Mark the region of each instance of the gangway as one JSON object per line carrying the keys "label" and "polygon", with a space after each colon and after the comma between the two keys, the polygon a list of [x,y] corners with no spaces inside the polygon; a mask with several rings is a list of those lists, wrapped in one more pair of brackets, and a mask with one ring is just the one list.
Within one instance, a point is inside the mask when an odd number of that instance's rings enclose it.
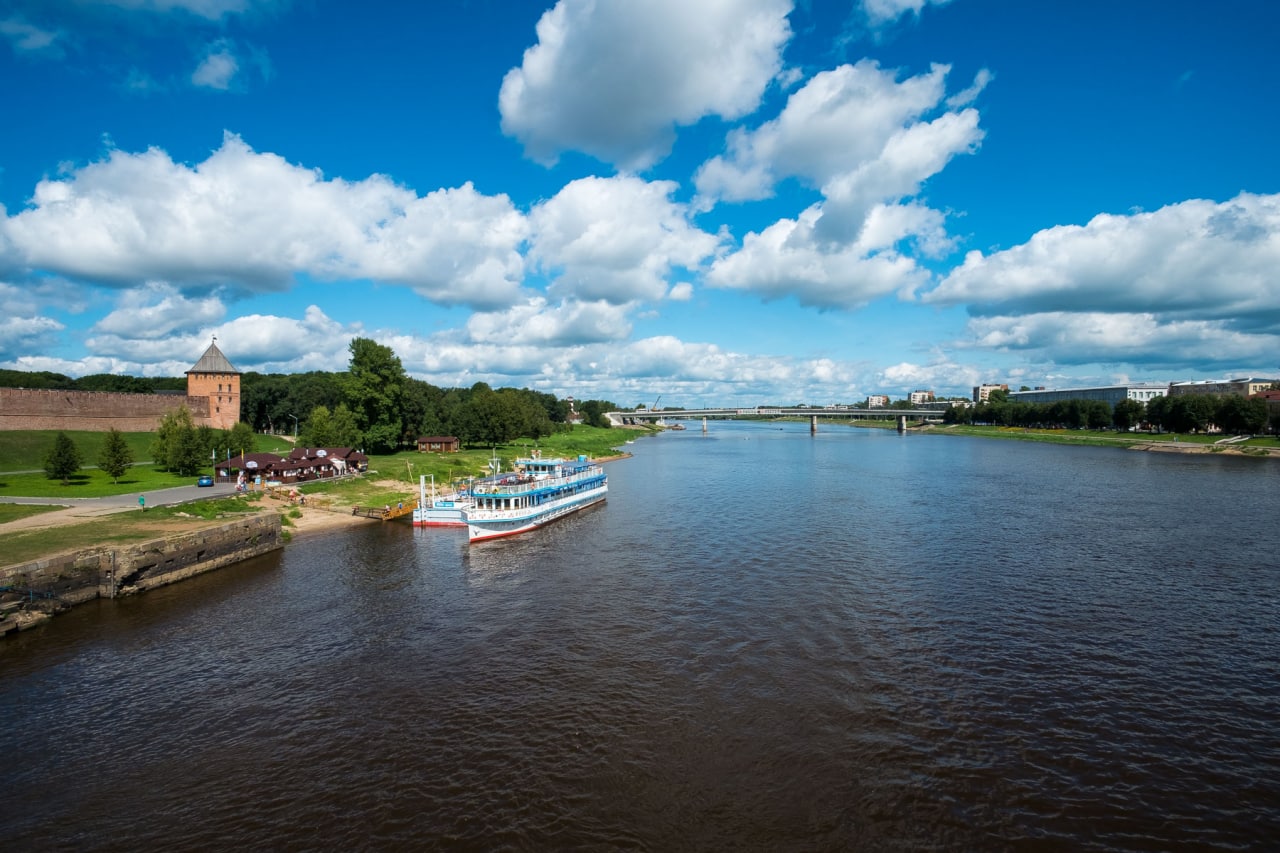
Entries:
{"label": "gangway", "polygon": [[352,515],[375,520],[387,521],[411,515],[418,506],[416,502],[407,503],[399,501],[395,507],[386,504],[383,508],[354,506],[352,510]]}

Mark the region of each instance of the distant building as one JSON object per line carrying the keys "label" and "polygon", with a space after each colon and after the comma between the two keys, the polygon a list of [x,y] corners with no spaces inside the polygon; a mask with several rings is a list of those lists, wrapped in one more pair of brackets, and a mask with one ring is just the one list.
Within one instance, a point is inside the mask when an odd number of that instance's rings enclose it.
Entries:
{"label": "distant building", "polygon": [[452,436],[430,436],[418,438],[416,443],[418,452],[447,452],[452,453],[460,451],[460,440]]}
{"label": "distant building", "polygon": [[935,397],[933,390],[915,390],[909,394],[908,401],[914,405],[921,405],[933,401]]}
{"label": "distant building", "polygon": [[1279,379],[1244,378],[1236,379],[1207,380],[1171,383],[1168,396],[1199,395],[1222,396],[1236,394],[1248,397],[1269,390]]}
{"label": "distant building", "polygon": [[889,397],[886,395],[869,395],[867,399],[867,408],[883,408],[889,406]]}
{"label": "distant building", "polygon": [[1050,403],[1068,400],[1099,400],[1107,403],[1113,407],[1122,400],[1128,399],[1143,403],[1165,395],[1169,388],[1169,384],[1153,383],[1139,383],[1108,386],[1009,392],[1008,399],[1012,402],[1037,403]]}
{"label": "distant building", "polygon": [[989,397],[992,392],[997,390],[1008,391],[1008,384],[984,384],[973,388],[973,402],[979,403],[988,401]]}

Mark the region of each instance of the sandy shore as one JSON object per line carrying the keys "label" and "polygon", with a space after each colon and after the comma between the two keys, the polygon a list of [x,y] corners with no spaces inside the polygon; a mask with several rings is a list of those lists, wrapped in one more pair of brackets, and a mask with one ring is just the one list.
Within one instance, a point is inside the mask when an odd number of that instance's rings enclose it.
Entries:
{"label": "sandy shore", "polygon": [[409,524],[409,520],[403,519],[387,522],[352,515],[349,508],[342,509],[307,506],[299,508],[301,513],[298,518],[284,517],[288,525],[284,528],[296,536],[306,536],[360,526],[390,523]]}

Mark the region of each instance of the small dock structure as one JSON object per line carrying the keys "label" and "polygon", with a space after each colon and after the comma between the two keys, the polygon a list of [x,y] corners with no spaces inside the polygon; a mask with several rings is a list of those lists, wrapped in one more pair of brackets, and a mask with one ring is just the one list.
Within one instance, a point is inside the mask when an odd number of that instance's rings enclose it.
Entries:
{"label": "small dock structure", "polygon": [[353,506],[351,515],[375,520],[388,521],[411,515],[417,507],[417,502],[406,503],[402,501],[393,506],[388,504],[381,507],[369,507]]}

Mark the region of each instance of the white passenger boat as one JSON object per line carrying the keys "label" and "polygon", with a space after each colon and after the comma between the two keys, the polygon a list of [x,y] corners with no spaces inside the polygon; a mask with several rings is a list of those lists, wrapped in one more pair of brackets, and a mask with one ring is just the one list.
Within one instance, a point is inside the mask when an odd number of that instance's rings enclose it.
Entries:
{"label": "white passenger boat", "polygon": [[490,476],[474,482],[470,490],[472,505],[463,511],[471,542],[514,535],[538,528],[558,518],[604,500],[607,494],[607,477],[601,465],[582,456],[572,459],[534,457],[517,459],[515,472]]}
{"label": "white passenger boat", "polygon": [[431,492],[428,496],[425,476],[420,476],[420,494],[418,504],[413,513],[413,525],[428,527],[465,527],[467,523],[462,512],[471,505],[470,496],[464,492],[441,495],[435,494],[434,479],[432,477]]}

